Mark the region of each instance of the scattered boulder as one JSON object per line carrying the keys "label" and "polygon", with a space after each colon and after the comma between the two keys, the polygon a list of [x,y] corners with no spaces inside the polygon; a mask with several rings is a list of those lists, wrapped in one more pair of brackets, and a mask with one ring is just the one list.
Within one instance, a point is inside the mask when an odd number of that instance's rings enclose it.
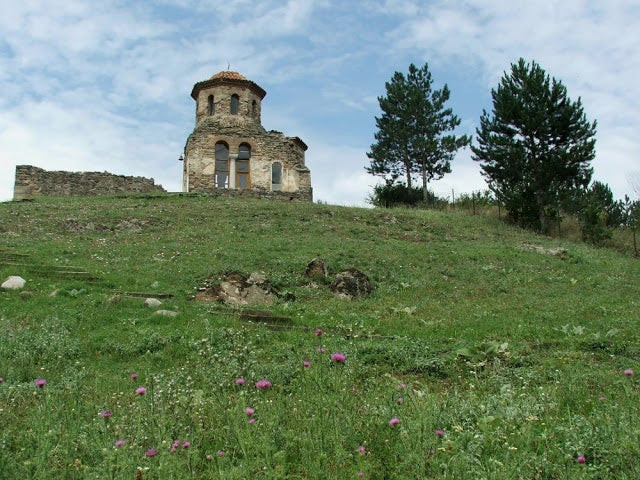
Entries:
{"label": "scattered boulder", "polygon": [[231,273],[220,278],[218,283],[200,288],[195,296],[195,300],[201,301],[218,302],[230,305],[269,305],[273,304],[278,295],[271,285],[267,277],[262,273],[253,273],[248,276],[238,273]]}
{"label": "scattered boulder", "polygon": [[159,306],[163,303],[161,301],[155,298],[146,298],[144,302],[147,307],[154,308]]}
{"label": "scattered boulder", "polygon": [[308,263],[306,267],[305,274],[308,277],[328,277],[328,269],[325,260],[318,258],[314,258]]}
{"label": "scattered boulder", "polygon": [[26,281],[22,277],[18,276],[9,276],[0,286],[0,288],[8,290],[18,290],[24,288]]}
{"label": "scattered boulder", "polygon": [[178,314],[178,312],[169,310],[157,310],[153,313],[156,315],[164,316],[169,317],[176,317]]}
{"label": "scattered boulder", "polygon": [[369,296],[372,291],[372,286],[368,276],[356,269],[350,269],[337,274],[330,288],[337,297],[348,299],[354,299]]}
{"label": "scattered boulder", "polygon": [[545,248],[545,247],[528,244],[522,244],[521,248],[522,250],[537,253],[553,256],[557,256],[559,257],[563,256],[567,254],[567,249],[561,247],[551,248]]}

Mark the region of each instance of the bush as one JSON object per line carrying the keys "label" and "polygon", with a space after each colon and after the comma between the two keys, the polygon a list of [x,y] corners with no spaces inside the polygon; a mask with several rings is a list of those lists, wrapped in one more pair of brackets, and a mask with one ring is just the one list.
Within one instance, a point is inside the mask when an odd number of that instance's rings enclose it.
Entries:
{"label": "bush", "polygon": [[437,206],[446,201],[438,198],[431,192],[427,192],[427,200],[426,205],[424,200],[423,189],[418,187],[409,188],[404,185],[388,181],[384,184],[374,185],[373,192],[366,201],[371,204],[377,207],[389,208],[402,206],[407,207]]}

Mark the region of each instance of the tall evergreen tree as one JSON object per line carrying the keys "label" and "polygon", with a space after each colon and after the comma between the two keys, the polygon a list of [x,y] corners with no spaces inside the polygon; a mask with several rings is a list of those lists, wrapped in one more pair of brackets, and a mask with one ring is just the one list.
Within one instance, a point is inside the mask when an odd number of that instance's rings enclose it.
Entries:
{"label": "tall evergreen tree", "polygon": [[521,58],[518,63],[511,65],[511,73],[504,75],[497,89],[492,90],[493,110],[491,115],[483,111],[477,135],[477,146],[472,146],[473,159],[479,162],[491,188],[505,205],[511,218],[522,226],[548,232],[550,218],[554,212],[562,193],[571,189],[585,189],[591,180],[592,170],[589,165],[595,154],[595,142],[596,122],[589,123],[584,113],[580,98],[574,103],[568,98],[566,89],[560,81],[550,78],[536,62],[527,63]]}
{"label": "tall evergreen tree", "polygon": [[446,83],[441,90],[432,90],[433,79],[426,63],[422,68],[417,68],[414,64],[410,64],[407,78],[401,72],[395,72],[390,82],[385,83],[387,96],[377,98],[383,114],[375,119],[378,130],[375,134],[376,141],[367,154],[372,161],[366,169],[368,173],[385,177],[392,183],[401,176],[405,176],[407,189],[412,190],[412,174],[419,174],[422,178],[424,199],[428,199],[427,184],[433,179],[438,179],[451,171],[450,162],[458,149],[471,143],[467,135],[458,136],[447,134],[460,124],[460,120],[452,113],[452,109],[443,107],[451,95]]}

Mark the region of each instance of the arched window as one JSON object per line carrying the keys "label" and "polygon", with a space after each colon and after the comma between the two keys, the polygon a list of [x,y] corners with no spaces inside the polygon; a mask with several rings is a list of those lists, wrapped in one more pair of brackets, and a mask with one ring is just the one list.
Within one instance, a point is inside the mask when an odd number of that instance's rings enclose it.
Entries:
{"label": "arched window", "polygon": [[215,111],[214,97],[213,95],[209,95],[208,100],[208,115],[210,116],[214,115]]}
{"label": "arched window", "polygon": [[224,142],[221,141],[216,143],[215,148],[215,186],[218,188],[229,188],[229,146]]}
{"label": "arched window", "polygon": [[252,116],[255,116],[257,112],[257,104],[256,100],[253,100],[252,103]]}
{"label": "arched window", "polygon": [[236,161],[236,188],[241,189],[250,188],[250,165],[251,149],[250,145],[246,143],[242,143],[239,147],[237,160]]}
{"label": "arched window", "polygon": [[282,164],[279,162],[274,162],[272,165],[272,190],[280,190],[282,181]]}
{"label": "arched window", "polygon": [[231,96],[231,102],[230,113],[234,115],[238,114],[239,106],[239,97],[236,93]]}

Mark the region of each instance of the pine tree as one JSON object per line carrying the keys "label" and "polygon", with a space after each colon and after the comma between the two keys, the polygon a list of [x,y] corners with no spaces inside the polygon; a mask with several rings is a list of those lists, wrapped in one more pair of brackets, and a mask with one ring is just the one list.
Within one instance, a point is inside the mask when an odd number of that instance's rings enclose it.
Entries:
{"label": "pine tree", "polygon": [[554,213],[562,193],[575,188],[585,189],[591,180],[592,170],[589,165],[595,154],[595,142],[596,122],[589,123],[584,113],[580,98],[574,103],[568,98],[566,89],[561,82],[550,78],[536,62],[527,63],[521,58],[517,64],[512,64],[509,76],[505,73],[497,89],[492,90],[493,110],[491,115],[483,111],[477,135],[477,146],[472,146],[473,159],[479,162],[490,187],[505,205],[511,218],[520,225],[548,233],[550,218]]}
{"label": "pine tree", "polygon": [[366,169],[368,173],[385,177],[388,183],[393,183],[401,176],[405,177],[407,189],[412,190],[412,175],[418,174],[422,177],[424,201],[428,198],[427,183],[433,179],[438,179],[451,171],[450,163],[458,149],[471,143],[467,135],[457,136],[446,133],[458,127],[460,120],[452,112],[451,108],[444,109],[444,104],[449,100],[450,92],[446,84],[439,90],[432,90],[433,79],[426,63],[421,69],[411,63],[407,77],[399,72],[395,72],[390,82],[385,82],[386,96],[377,98],[383,114],[375,119],[378,130],[375,134],[376,141],[367,154],[372,161]]}

